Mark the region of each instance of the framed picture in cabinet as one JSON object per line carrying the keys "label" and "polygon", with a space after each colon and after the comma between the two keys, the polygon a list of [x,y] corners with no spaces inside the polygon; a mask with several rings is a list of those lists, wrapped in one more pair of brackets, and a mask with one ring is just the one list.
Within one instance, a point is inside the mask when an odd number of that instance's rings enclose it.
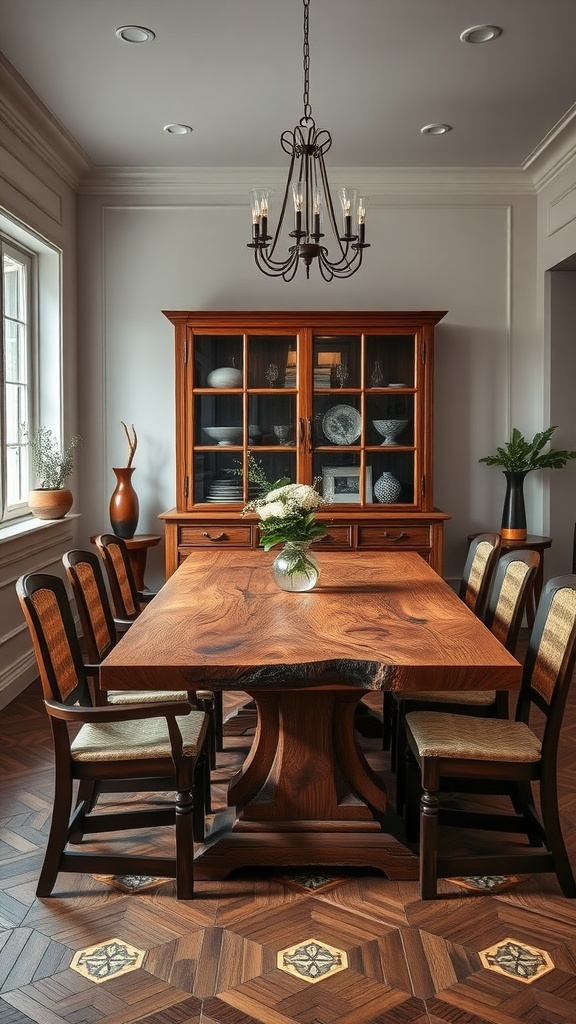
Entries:
{"label": "framed picture in cabinet", "polygon": [[[360,466],[345,466],[343,467],[323,467],[322,473],[323,491],[323,498],[332,503],[360,503]],[[365,471],[365,502],[372,502],[373,498],[372,491],[372,470],[369,465]]]}

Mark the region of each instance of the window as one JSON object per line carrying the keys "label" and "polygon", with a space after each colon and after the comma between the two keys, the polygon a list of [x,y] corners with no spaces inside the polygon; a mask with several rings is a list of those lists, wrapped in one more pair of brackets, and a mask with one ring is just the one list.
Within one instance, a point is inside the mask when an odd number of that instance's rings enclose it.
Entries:
{"label": "window", "polygon": [[59,440],[63,435],[62,281],[62,251],[0,209],[0,314],[2,329],[0,337],[0,528],[9,521],[30,516],[27,502],[28,490],[35,485],[28,456],[28,436],[39,426],[50,428]]}
{"label": "window", "polygon": [[1,516],[3,520],[23,515],[28,511],[26,501],[29,488],[29,470],[27,437],[32,428],[33,390],[32,368],[33,314],[32,289],[34,261],[30,253],[0,237],[0,250],[2,270],[2,279],[0,292],[2,313],[2,367],[3,393],[1,397],[2,410],[1,493],[2,499]]}

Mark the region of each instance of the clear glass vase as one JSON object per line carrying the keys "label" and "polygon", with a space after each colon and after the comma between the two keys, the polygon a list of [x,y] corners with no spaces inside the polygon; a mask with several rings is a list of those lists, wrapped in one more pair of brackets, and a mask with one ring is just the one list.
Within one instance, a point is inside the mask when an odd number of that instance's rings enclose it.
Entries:
{"label": "clear glass vase", "polygon": [[320,566],[315,554],[311,551],[309,542],[297,542],[287,542],[272,563],[272,570],[275,581],[282,590],[294,592],[305,592],[311,590],[317,583],[320,573]]}

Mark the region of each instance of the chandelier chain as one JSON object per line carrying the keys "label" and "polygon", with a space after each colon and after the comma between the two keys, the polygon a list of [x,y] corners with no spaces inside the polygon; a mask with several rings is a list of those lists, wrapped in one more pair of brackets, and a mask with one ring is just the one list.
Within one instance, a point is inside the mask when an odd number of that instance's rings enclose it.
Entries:
{"label": "chandelier chain", "polygon": [[304,119],[309,120],[312,116],[312,110],[309,98],[309,77],[310,63],[309,38],[309,10],[310,0],[303,0],[304,8],[304,30],[303,53],[304,87],[303,97]]}

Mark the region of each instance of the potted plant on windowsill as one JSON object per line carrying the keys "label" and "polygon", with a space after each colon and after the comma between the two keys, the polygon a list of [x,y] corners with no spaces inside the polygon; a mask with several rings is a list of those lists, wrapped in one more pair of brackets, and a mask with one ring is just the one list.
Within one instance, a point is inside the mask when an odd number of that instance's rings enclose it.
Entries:
{"label": "potted plant on windowsill", "polygon": [[502,447],[498,447],[495,455],[483,457],[478,461],[487,465],[502,467],[507,485],[502,518],[501,533],[502,539],[516,541],[525,540],[527,535],[523,485],[527,473],[535,470],[551,468],[563,468],[569,460],[576,458],[576,451],[550,448],[544,451],[557,427],[552,426],[543,431],[537,432],[531,440],[527,440],[517,428],[513,428],[510,440]]}
{"label": "potted plant on windowsill", "polygon": [[73,503],[73,493],[64,486],[73,469],[74,451],[81,442],[81,436],[74,436],[63,449],[50,428],[40,427],[29,441],[30,454],[35,475],[38,482],[37,487],[29,491],[28,502],[29,509],[37,519],[50,520],[63,518],[69,511]]}

